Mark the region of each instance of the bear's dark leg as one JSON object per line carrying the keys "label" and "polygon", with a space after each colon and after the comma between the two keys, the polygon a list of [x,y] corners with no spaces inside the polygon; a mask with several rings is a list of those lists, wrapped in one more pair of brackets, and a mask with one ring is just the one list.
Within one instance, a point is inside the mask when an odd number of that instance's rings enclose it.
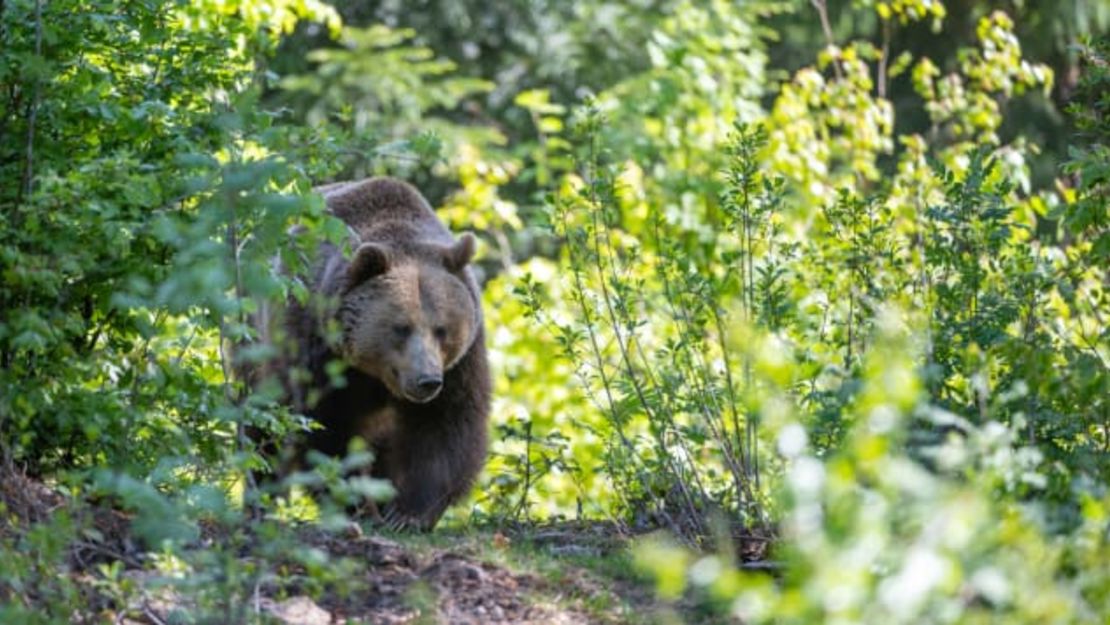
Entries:
{"label": "bear's dark leg", "polygon": [[390,524],[427,529],[433,528],[447,506],[466,495],[482,467],[486,446],[485,420],[472,415],[457,413],[444,415],[432,423],[422,423],[415,427],[401,427],[393,443],[388,459],[386,474],[397,489],[397,496],[385,506],[385,521]]}
{"label": "bear's dark leg", "polygon": [[443,392],[429,404],[406,404],[401,407],[401,417],[384,459],[384,473],[393,483],[398,495],[384,508],[385,521],[390,524],[429,530],[434,527],[447,506],[466,495],[484,464],[487,445],[487,420],[490,398],[490,383],[484,347],[479,341],[456,367],[447,372]]}

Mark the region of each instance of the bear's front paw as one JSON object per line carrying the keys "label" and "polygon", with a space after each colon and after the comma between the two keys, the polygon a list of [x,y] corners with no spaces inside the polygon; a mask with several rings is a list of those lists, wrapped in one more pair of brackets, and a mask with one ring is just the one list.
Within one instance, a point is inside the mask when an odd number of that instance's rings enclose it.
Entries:
{"label": "bear's front paw", "polygon": [[431,530],[432,524],[417,516],[405,513],[392,506],[387,506],[385,512],[376,522],[380,521],[380,525],[392,531],[409,531],[426,532]]}

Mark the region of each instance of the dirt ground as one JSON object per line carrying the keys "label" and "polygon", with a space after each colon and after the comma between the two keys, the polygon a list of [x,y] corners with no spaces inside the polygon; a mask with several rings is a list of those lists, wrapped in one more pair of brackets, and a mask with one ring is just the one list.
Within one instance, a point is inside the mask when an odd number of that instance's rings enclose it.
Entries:
{"label": "dirt ground", "polygon": [[468,540],[442,547],[404,545],[397,540],[351,531],[339,536],[309,529],[303,533],[304,542],[321,548],[331,555],[354,558],[367,564],[364,591],[347,597],[327,596],[315,602],[303,596],[277,603],[268,601],[265,608],[285,623],[310,624],[344,623],[347,619],[383,625],[410,623],[531,623],[574,624],[591,622],[586,616],[561,603],[561,589],[553,588],[549,581],[533,573],[513,570],[481,556]]}
{"label": "dirt ground", "polygon": [[[306,542],[325,550],[329,555],[355,558],[366,565],[363,578],[357,581],[360,591],[344,596],[329,592],[315,598],[302,594],[280,597],[270,588],[263,588],[247,611],[277,623],[293,625],[327,625],[347,623],[387,625],[441,623],[460,624],[501,623],[570,625],[597,622],[595,617],[575,609],[565,589],[555,588],[546,580],[532,573],[515,571],[471,554],[464,547],[461,554],[450,548],[414,548],[397,541],[375,536],[335,536],[309,530],[304,537]],[[158,625],[175,621],[175,613],[190,612],[187,601],[158,589],[157,583],[150,583],[152,590],[126,612],[133,614],[121,623]],[[150,576],[144,571],[135,571],[130,576],[141,584]]]}
{"label": "dirt ground", "polygon": [[[348,594],[330,591],[310,595],[293,585],[261,585],[245,611],[251,619],[291,625],[323,625],[361,623],[378,625],[483,624],[532,624],[571,625],[597,623],[676,623],[672,608],[657,602],[646,584],[624,575],[613,576],[581,564],[583,559],[601,563],[625,546],[610,524],[549,526],[541,530],[496,531],[487,529],[427,536],[396,535],[389,537],[366,534],[355,528],[336,534],[309,527],[298,530],[300,545],[315,547],[332,559],[345,558],[361,563],[359,578],[350,582],[359,589]],[[142,590],[126,604],[107,611],[120,616],[118,623],[156,625],[183,622],[182,616],[195,612],[193,602],[166,586],[160,574],[143,567],[128,569],[124,576]]]}
{"label": "dirt ground", "polygon": [[[704,612],[694,600],[668,604],[656,600],[649,583],[634,573],[627,547],[633,533],[613,522],[576,522],[444,530],[428,534],[375,534],[353,523],[340,531],[327,532],[312,523],[282,528],[284,543],[320,554],[321,562],[356,562],[345,589],[307,585],[303,561],[278,565],[283,574],[260,580],[238,598],[231,617],[212,616],[211,606],[199,607],[197,584],[168,574],[156,555],[144,551],[132,530],[133,516],[104,505],[76,505],[37,481],[8,470],[0,479],[0,542],[16,545],[21,535],[63,509],[85,528],[69,546],[67,561],[57,573],[71,576],[87,599],[88,613],[72,615],[73,622],[166,625],[173,623],[269,623],[295,625],[368,624],[587,624],[718,623],[731,621]],[[236,559],[229,569],[243,569],[266,556],[272,569],[275,559],[253,547],[230,542],[225,529],[203,528],[196,545],[185,549],[206,550]],[[105,592],[105,576],[114,575],[113,588],[128,588],[126,593]],[[4,580],[0,575],[0,601],[5,597]],[[234,587],[234,580],[220,581]]]}

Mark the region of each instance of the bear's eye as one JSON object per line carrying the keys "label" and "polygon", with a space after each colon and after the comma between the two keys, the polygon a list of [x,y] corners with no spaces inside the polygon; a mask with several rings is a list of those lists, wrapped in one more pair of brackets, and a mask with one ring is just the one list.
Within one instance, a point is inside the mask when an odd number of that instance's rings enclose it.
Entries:
{"label": "bear's eye", "polygon": [[441,341],[445,340],[447,337],[447,331],[445,327],[441,326],[435,328],[434,333],[436,338]]}
{"label": "bear's eye", "polygon": [[410,335],[412,331],[412,327],[410,325],[402,324],[398,324],[393,326],[393,331],[396,336],[400,338],[406,338]]}

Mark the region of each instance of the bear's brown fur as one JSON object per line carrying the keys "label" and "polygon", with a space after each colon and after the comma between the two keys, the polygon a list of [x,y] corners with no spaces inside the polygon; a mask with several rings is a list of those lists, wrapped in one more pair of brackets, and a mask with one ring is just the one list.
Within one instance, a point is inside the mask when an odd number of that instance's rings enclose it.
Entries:
{"label": "bear's brown fur", "polygon": [[[456,241],[414,187],[391,178],[374,178],[357,182],[333,184],[318,188],[331,212],[349,225],[355,241],[353,257],[348,260],[336,246],[322,245],[308,287],[316,295],[331,299],[334,305],[317,312],[290,299],[282,312],[260,322],[263,341],[280,334],[287,336],[281,357],[264,368],[282,380],[289,403],[323,425],[292,446],[293,465],[299,464],[308,448],[341,457],[354,437],[363,437],[376,455],[370,474],[390,479],[398,493],[384,511],[391,522],[431,529],[448,506],[465,495],[482,467],[486,453],[491,389],[478,287],[468,264],[474,252],[474,238],[468,234]],[[333,389],[325,367],[337,358],[346,364],[346,386]],[[341,331],[339,341],[325,339],[327,322],[336,321]],[[308,382],[301,382],[289,371],[308,371]]]}

